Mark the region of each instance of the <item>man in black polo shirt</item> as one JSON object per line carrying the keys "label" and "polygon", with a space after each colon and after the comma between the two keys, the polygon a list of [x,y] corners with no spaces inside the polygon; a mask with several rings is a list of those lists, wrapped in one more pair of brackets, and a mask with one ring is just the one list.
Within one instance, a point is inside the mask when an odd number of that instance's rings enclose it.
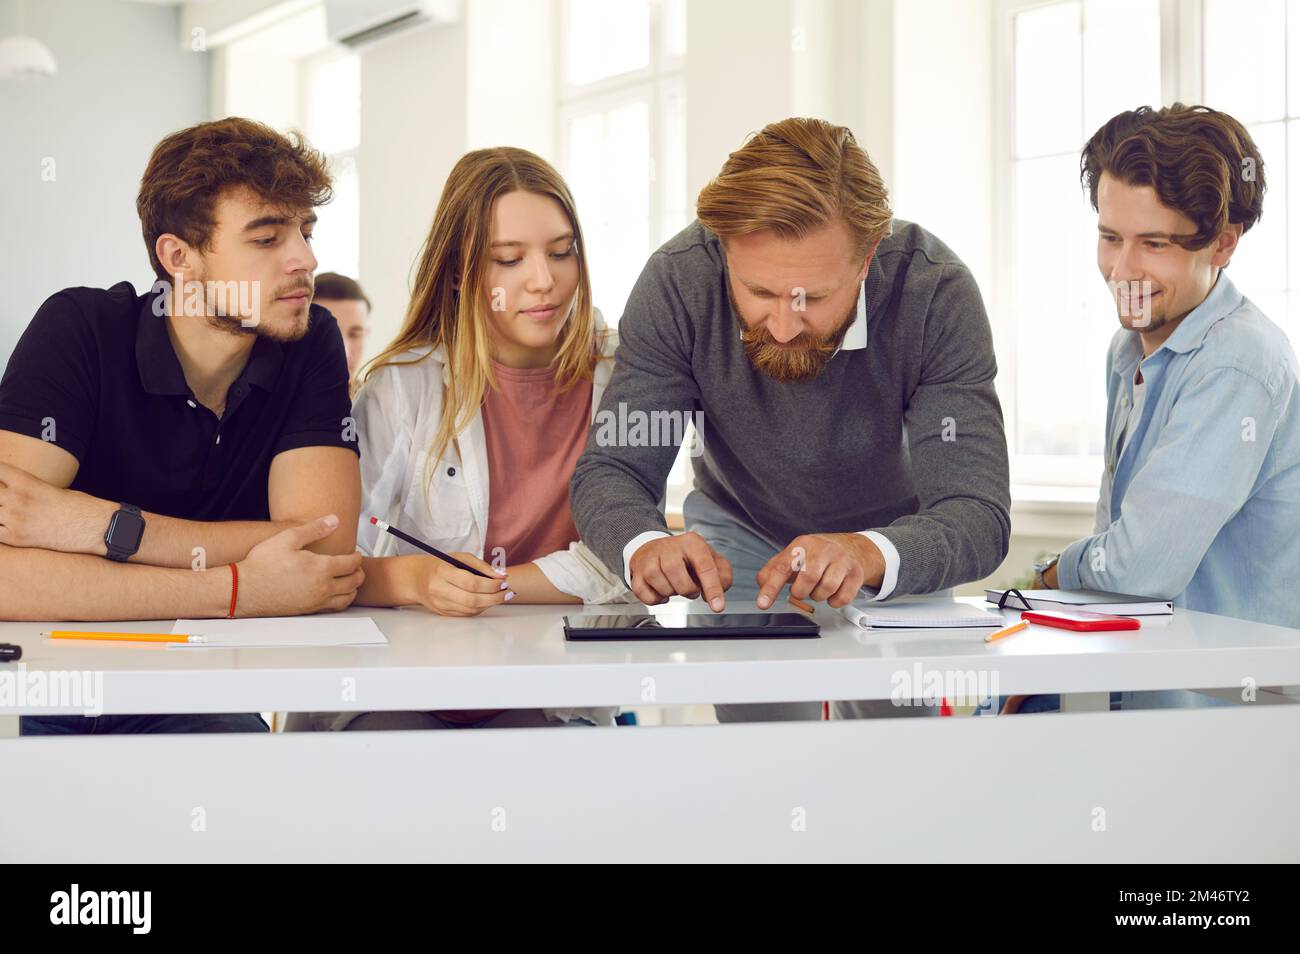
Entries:
{"label": "man in black polo shirt", "polygon": [[[43,304],[19,341],[0,380],[0,615],[8,620],[94,620],[293,615],[346,608],[362,578],[355,546],[360,484],[343,342],[331,315],[312,303],[314,208],[330,198],[330,180],[321,154],[258,123],[234,117],[180,131],[157,145],[143,177],[137,205],[150,258],[159,281],[143,296],[125,282],[108,289],[74,288],[57,293]],[[122,731],[265,731],[259,715],[24,717],[23,734]]]}

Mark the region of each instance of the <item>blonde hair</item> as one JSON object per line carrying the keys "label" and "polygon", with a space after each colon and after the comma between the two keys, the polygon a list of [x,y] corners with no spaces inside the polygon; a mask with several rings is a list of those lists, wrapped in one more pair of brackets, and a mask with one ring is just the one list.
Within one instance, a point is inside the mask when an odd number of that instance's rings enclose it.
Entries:
{"label": "blonde hair", "polygon": [[701,190],[696,206],[699,222],[722,239],[770,229],[785,239],[797,239],[841,217],[847,224],[855,240],[855,250],[863,257],[889,231],[892,218],[887,192],[878,171],[848,128],[813,118],[789,118],[770,124],[749,138],[741,148],[730,155],[718,175]]}
{"label": "blonde hair", "polygon": [[[529,151],[509,146],[470,151],[455,164],[447,179],[416,266],[410,303],[402,326],[393,342],[362,369],[363,381],[385,365],[408,365],[427,360],[438,346],[445,346],[444,398],[441,417],[430,452],[423,481],[427,493],[430,469],[478,413],[488,386],[497,387],[491,364],[486,285],[493,204],[500,196],[520,190],[552,197],[560,204],[571,225],[580,275],[572,309],[563,329],[557,359],[557,380],[562,391],[592,377],[594,359],[602,352],[595,333],[595,319],[588,268],[575,203],[562,177],[549,163]],[[404,352],[429,345],[430,353],[411,360],[397,360]]]}

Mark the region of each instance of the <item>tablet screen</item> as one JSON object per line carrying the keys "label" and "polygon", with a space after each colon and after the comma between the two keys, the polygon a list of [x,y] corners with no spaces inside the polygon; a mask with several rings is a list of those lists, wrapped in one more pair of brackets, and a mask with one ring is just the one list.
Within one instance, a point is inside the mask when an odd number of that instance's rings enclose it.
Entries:
{"label": "tablet screen", "polygon": [[780,613],[692,614],[670,613],[658,616],[650,614],[606,614],[564,617],[566,636],[571,639],[599,638],[654,639],[673,639],[695,637],[714,638],[817,637],[821,629],[815,621],[796,613]]}

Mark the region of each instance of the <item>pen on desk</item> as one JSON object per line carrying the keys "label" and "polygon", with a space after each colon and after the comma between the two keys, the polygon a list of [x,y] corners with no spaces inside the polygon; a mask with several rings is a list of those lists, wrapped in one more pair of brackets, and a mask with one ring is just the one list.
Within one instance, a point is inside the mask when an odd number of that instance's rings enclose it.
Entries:
{"label": "pen on desk", "polygon": [[1024,620],[985,636],[985,642],[988,643],[1016,633],[1028,627],[1029,623]]}
{"label": "pen on desk", "polygon": [[446,562],[453,566],[467,571],[484,578],[493,578],[489,575],[453,557],[386,523],[375,516],[370,516],[370,522],[381,530]]}
{"label": "pen on desk", "polygon": [[199,634],[175,634],[79,631],[53,631],[39,634],[54,639],[87,639],[91,640],[192,643],[206,643],[206,637]]}

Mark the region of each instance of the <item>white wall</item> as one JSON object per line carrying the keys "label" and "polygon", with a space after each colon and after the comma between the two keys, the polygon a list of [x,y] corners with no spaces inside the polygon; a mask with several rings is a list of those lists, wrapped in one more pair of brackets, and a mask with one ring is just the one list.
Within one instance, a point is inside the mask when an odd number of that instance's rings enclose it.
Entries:
{"label": "white wall", "polygon": [[793,115],[795,93],[791,0],[716,0],[712,2],[687,1],[686,111],[687,185],[691,208],[699,191],[719,169],[730,152],[740,147],[748,135],[774,120]]}
{"label": "white wall", "polygon": [[[0,290],[0,365],[6,363],[15,342],[40,304],[54,292],[73,285],[106,286],[128,279],[143,290],[153,279],[134,206],[141,174],[152,149],[164,135],[207,118],[208,55],[181,49],[176,8],[116,0],[43,0],[26,4],[25,32],[45,42],[57,59],[59,74],[30,81],[0,80]],[[16,0],[0,0],[0,37],[16,32]],[[52,158],[55,181],[43,181],[42,172]]]}
{"label": "white wall", "polygon": [[893,202],[896,213],[933,231],[963,259],[976,278],[991,311],[994,204],[994,82],[992,0],[907,0],[893,4]]}
{"label": "white wall", "polygon": [[374,352],[391,340],[402,321],[409,296],[409,274],[428,230],[447,174],[467,147],[466,76],[466,29],[463,23],[431,26],[398,35],[361,51],[361,143],[357,163],[361,199],[360,280],[372,302]]}
{"label": "white wall", "polygon": [[556,49],[557,5],[555,0],[471,0],[465,5],[466,43],[466,65],[467,149],[509,145],[531,150],[553,162],[557,160],[556,137]]}
{"label": "white wall", "polygon": [[529,149],[555,162],[554,5],[550,0],[471,0],[464,9],[459,23],[425,27],[361,50],[362,126],[358,170],[362,200],[360,279],[374,305],[373,354],[393,338],[404,317],[411,271],[429,227],[447,174],[458,158],[471,149],[508,144]]}

